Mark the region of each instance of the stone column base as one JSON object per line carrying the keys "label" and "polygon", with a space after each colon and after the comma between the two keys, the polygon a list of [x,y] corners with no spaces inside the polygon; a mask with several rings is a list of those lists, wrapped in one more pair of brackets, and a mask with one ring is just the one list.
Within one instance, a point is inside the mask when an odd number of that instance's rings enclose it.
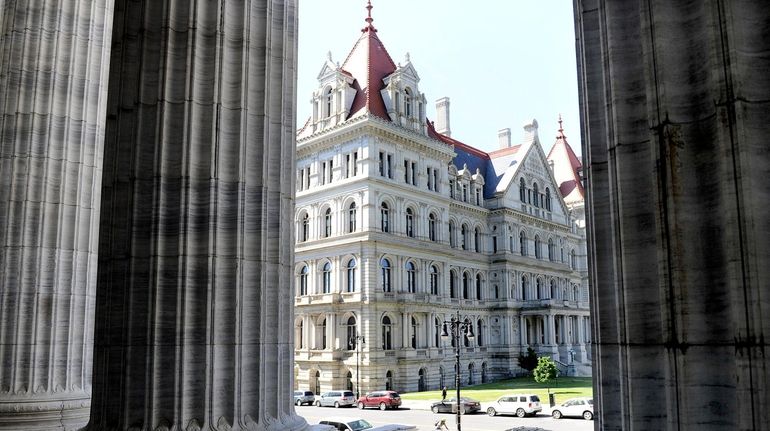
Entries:
{"label": "stone column base", "polygon": [[83,428],[88,423],[90,412],[90,395],[80,393],[80,396],[58,400],[34,399],[34,398],[10,400],[0,400],[0,431],[19,431],[78,430]]}

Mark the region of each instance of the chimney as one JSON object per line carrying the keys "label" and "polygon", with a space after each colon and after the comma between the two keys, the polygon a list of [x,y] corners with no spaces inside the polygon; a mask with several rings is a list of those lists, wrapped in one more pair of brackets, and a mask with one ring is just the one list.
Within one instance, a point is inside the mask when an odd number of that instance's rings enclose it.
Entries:
{"label": "chimney", "polygon": [[435,128],[438,133],[451,137],[450,120],[450,101],[448,97],[444,97],[437,100],[436,103],[436,115]]}
{"label": "chimney", "polygon": [[531,122],[524,125],[525,134],[524,137],[524,142],[534,142],[538,137],[538,123],[534,118]]}
{"label": "chimney", "polygon": [[511,147],[511,128],[506,128],[498,131],[498,136],[499,148],[507,148]]}

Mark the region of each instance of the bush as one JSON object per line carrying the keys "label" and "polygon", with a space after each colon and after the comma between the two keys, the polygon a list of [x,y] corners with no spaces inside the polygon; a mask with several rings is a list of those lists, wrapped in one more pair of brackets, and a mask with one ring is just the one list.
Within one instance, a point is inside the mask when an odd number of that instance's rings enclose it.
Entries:
{"label": "bush", "polygon": [[530,373],[537,367],[538,363],[538,357],[535,351],[530,347],[528,347],[526,355],[522,353],[519,357],[518,362],[520,367]]}

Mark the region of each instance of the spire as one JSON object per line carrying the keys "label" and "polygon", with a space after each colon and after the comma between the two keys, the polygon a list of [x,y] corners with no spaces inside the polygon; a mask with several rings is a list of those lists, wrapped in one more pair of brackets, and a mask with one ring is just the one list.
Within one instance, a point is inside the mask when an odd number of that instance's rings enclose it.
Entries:
{"label": "spire", "polygon": [[371,15],[371,10],[373,7],[371,3],[371,0],[367,0],[367,4],[366,8],[368,12],[368,17],[364,20],[367,22],[367,26],[360,31],[364,32],[368,32],[370,31],[377,32],[377,29],[373,26],[372,21],[373,23],[373,19]]}

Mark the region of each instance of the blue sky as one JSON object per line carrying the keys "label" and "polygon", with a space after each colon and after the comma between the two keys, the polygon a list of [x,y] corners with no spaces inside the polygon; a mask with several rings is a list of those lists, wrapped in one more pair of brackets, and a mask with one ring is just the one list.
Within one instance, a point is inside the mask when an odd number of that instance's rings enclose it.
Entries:
{"label": "blue sky", "polygon": [[[541,140],[548,152],[556,134],[558,114],[563,116],[565,132],[572,147],[579,155],[580,144],[574,27],[571,0],[521,1],[517,0],[372,0],[374,25],[394,61],[403,63],[407,52],[421,79],[419,85],[428,100],[427,117],[435,120],[435,100],[445,96],[451,98],[451,130],[454,138],[486,151],[497,149],[497,130],[508,127],[512,129],[512,139],[515,144],[523,137],[522,125],[534,118],[538,120]],[[298,128],[311,114],[310,96],[317,85],[316,78],[330,50],[335,61],[342,62],[358,38],[366,16],[366,0],[299,0]]]}

